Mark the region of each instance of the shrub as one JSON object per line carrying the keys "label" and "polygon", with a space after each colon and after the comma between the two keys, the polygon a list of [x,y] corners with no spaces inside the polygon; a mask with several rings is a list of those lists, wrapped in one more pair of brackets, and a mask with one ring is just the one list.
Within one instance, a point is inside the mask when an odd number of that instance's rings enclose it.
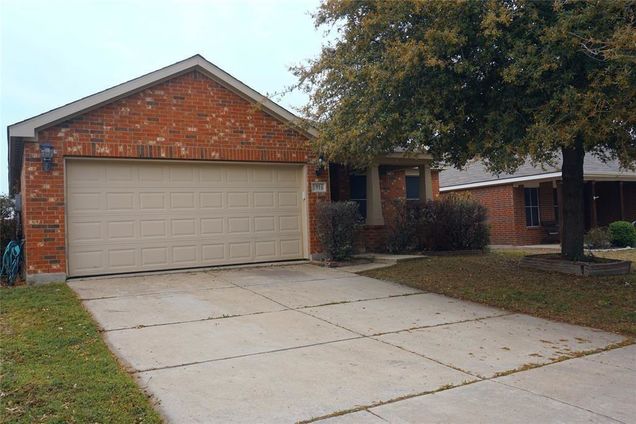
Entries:
{"label": "shrub", "polygon": [[432,250],[453,250],[482,249],[486,247],[489,242],[489,228],[486,222],[487,210],[483,205],[468,197],[454,194],[444,196],[437,200],[429,201],[423,205],[421,225],[426,246]]}
{"label": "shrub", "polygon": [[333,260],[343,260],[349,258],[353,252],[355,231],[361,220],[358,210],[358,203],[350,201],[342,202],[322,202],[317,205],[317,235],[319,240],[328,259]]}
{"label": "shrub", "polygon": [[395,253],[413,249],[417,247],[417,237],[421,212],[421,208],[419,203],[402,199],[396,199],[389,205],[386,223],[387,234],[386,247],[388,252]]}
{"label": "shrub", "polygon": [[14,207],[14,200],[5,195],[0,195],[0,256],[4,253],[4,249],[8,243],[16,237],[16,219]]}
{"label": "shrub", "polygon": [[614,246],[623,247],[627,247],[636,245],[636,229],[630,222],[624,221],[617,221],[609,224],[609,234],[611,242]]}
{"label": "shrub", "polygon": [[589,249],[603,249],[611,247],[610,235],[608,229],[604,227],[597,227],[589,230],[585,236],[585,243]]}

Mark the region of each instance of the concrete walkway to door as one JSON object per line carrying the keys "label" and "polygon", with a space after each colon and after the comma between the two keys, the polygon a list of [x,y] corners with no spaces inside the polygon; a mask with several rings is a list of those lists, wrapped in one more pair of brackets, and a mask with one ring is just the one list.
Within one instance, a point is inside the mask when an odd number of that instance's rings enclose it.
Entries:
{"label": "concrete walkway to door", "polygon": [[104,339],[156,401],[168,423],[242,422],[251,423],[318,421],[328,423],[437,422],[568,422],[634,422],[636,418],[636,349],[632,346],[565,360],[624,341],[621,336],[597,330],[544,320],[420,291],[405,286],[311,265],[291,265],[73,281],[69,283],[104,330]]}

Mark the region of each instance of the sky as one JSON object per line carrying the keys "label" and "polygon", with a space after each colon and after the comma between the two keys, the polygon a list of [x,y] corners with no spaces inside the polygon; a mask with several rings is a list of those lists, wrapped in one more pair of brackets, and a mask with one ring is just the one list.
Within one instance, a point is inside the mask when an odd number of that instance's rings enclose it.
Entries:
{"label": "sky", "polygon": [[[0,193],[8,193],[7,168],[7,126],[189,57],[197,53],[256,90],[266,95],[280,92],[296,80],[287,68],[317,56],[324,36],[322,29],[315,30],[310,14],[320,5],[318,0],[34,0],[0,0]],[[296,92],[273,99],[289,110],[300,106],[307,100],[303,93]]]}

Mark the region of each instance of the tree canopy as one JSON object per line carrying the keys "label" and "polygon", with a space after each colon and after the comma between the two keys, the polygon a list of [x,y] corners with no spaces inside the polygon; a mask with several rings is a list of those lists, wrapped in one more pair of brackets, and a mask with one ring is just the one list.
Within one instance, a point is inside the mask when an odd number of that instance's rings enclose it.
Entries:
{"label": "tree canopy", "polygon": [[624,166],[632,166],[636,157],[636,2],[631,0],[587,1],[528,1],[520,0],[460,1],[419,0],[405,1],[325,0],[314,16],[316,26],[336,33],[333,41],[325,45],[318,57],[293,69],[298,79],[298,87],[310,93],[310,101],[303,112],[321,129],[316,145],[328,160],[363,166],[379,154],[400,150],[411,151],[429,150],[439,162],[460,167],[474,157],[481,158],[492,171],[512,171],[529,156],[534,162],[551,162],[565,149],[581,143],[584,150],[605,159],[618,158]]}

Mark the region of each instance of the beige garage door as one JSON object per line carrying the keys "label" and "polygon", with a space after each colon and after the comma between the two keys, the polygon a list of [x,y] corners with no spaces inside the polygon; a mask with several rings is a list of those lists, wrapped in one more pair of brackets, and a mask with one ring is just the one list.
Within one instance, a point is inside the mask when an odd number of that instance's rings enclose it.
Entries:
{"label": "beige garage door", "polygon": [[68,274],[78,276],[190,267],[297,259],[306,257],[303,218],[303,171],[301,165],[239,164],[148,161],[68,160],[66,165]]}

